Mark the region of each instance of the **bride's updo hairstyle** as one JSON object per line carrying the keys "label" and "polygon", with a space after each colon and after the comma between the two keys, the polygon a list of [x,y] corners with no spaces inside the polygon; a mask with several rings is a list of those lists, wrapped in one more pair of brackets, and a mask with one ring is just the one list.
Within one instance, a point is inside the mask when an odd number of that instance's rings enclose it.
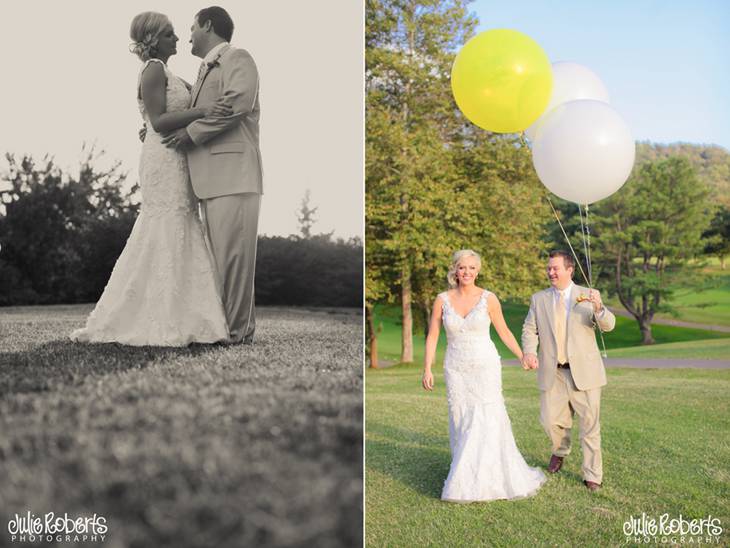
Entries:
{"label": "bride's updo hairstyle", "polygon": [[458,287],[458,282],[456,274],[460,261],[467,257],[473,257],[477,260],[478,269],[481,269],[481,258],[479,254],[470,249],[464,249],[455,252],[452,257],[452,261],[448,270],[447,279],[449,288],[454,288]]}
{"label": "bride's updo hairstyle", "polygon": [[141,13],[134,17],[130,29],[130,38],[134,41],[130,46],[130,51],[138,56],[140,60],[144,62],[154,57],[157,53],[158,36],[170,21],[164,14],[149,11]]}

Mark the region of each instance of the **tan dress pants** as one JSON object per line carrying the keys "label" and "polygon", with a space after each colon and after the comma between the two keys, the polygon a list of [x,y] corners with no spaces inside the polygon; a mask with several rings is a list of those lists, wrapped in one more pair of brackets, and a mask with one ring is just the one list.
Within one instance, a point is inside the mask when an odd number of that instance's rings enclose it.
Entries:
{"label": "tan dress pants", "polygon": [[599,416],[601,387],[582,391],[577,389],[569,369],[558,369],[551,389],[541,392],[541,422],[552,443],[552,454],[564,458],[571,452],[571,432],[573,416],[577,413],[580,420],[580,438],[583,455],[582,471],[584,479],[601,484],[603,475]]}
{"label": "tan dress pants", "polygon": [[218,280],[230,334],[230,342],[252,343],[255,329],[254,283],[258,225],[261,195],[254,193],[243,193],[201,200],[202,219],[206,230],[218,276]]}

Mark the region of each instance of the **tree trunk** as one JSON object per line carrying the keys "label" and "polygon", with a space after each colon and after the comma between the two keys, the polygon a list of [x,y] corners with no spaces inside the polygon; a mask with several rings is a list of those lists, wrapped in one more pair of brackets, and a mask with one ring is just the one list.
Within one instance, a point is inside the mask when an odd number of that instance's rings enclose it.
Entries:
{"label": "tree trunk", "polygon": [[412,295],[410,273],[410,269],[404,265],[402,272],[401,286],[402,316],[402,351],[400,359],[401,363],[413,363],[413,340]]}
{"label": "tree trunk", "polygon": [[370,363],[370,368],[379,368],[379,364],[377,346],[377,333],[375,328],[372,307],[366,305],[365,309],[366,317],[366,328],[369,347]]}
{"label": "tree trunk", "polygon": [[651,326],[651,322],[643,319],[639,320],[641,335],[642,333],[642,345],[650,345],[656,343],[652,335]]}

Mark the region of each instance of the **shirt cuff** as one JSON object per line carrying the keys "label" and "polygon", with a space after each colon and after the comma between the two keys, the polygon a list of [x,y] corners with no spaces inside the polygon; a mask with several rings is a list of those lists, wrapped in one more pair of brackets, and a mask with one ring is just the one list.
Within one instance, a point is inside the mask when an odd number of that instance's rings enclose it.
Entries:
{"label": "shirt cuff", "polygon": [[604,304],[601,310],[596,316],[597,319],[603,319],[606,313],[606,307]]}

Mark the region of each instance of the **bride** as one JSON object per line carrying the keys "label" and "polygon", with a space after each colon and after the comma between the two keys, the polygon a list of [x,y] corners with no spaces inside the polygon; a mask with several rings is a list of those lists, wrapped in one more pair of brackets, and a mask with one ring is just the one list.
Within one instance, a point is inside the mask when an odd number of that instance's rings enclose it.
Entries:
{"label": "bride", "polygon": [[425,365],[422,383],[426,390],[433,390],[434,380],[431,368],[434,361],[441,323],[443,320],[448,342],[444,360],[444,372],[449,412],[450,445],[452,460],[450,470],[440,498],[453,502],[466,502],[521,498],[533,495],[547,479],[542,471],[528,466],[516,446],[502,394],[500,357],[489,333],[490,324],[494,324],[495,330],[508,348],[522,361],[523,353],[504,320],[497,295],[474,285],[482,264],[479,255],[471,250],[461,250],[454,254],[448,277],[450,290],[439,294],[435,302],[426,343]]}
{"label": "bride", "polygon": [[167,61],[176,51],[177,36],[169,19],[161,13],[143,12],[133,19],[129,33],[134,42],[132,51],[143,61],[138,82],[138,104],[143,118],[152,131],[148,131],[142,149],[139,167],[139,180],[142,196],[141,212],[100,299],[83,328],[73,331],[71,340],[86,342],[116,342],[129,345],[185,346],[193,342],[210,343],[228,339],[229,334],[211,257],[205,243],[204,234],[190,182],[185,154],[166,147],[161,143],[162,135],[182,127],[203,116],[229,116],[233,111],[220,102],[209,108],[190,108],[190,86],[168,70]]}

